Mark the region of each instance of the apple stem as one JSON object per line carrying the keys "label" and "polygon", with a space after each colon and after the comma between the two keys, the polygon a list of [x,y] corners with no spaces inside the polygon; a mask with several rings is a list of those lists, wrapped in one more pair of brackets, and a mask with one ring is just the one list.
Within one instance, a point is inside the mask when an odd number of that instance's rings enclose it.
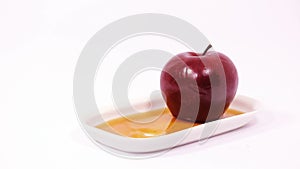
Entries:
{"label": "apple stem", "polygon": [[210,43],[204,51],[203,54],[204,56],[207,52],[212,46]]}

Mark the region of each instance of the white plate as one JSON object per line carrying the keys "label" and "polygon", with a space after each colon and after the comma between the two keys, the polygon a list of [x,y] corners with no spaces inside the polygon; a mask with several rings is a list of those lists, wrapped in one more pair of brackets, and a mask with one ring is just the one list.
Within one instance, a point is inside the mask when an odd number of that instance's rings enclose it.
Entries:
{"label": "white plate", "polygon": [[[245,96],[239,95],[234,100],[230,106],[230,108],[238,110],[244,112],[243,114],[230,117],[203,124],[196,126],[177,132],[156,137],[144,138],[132,138],[114,134],[100,129],[95,127],[97,125],[111,119],[121,117],[118,113],[114,111],[110,111],[105,113],[101,115],[91,117],[87,121],[86,119],[85,127],[90,136],[95,140],[100,143],[104,145],[114,149],[132,153],[146,153],[158,151],[172,148],[178,146],[204,139],[226,132],[236,129],[243,126],[249,122],[253,118],[255,114],[258,110],[259,105],[257,101],[251,98]],[[165,106],[164,101],[159,98],[152,102],[152,109],[154,110]],[[140,103],[140,107],[149,105],[149,103]],[[130,112],[126,112],[126,108],[124,108],[125,114],[130,114]]]}

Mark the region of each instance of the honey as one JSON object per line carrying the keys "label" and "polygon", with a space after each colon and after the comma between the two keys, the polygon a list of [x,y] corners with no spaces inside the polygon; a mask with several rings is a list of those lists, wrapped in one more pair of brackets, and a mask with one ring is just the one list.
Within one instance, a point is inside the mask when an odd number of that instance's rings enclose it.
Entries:
{"label": "honey", "polygon": [[[158,136],[167,134],[183,130],[194,126],[201,125],[201,124],[184,121],[176,119],[170,112],[166,107],[162,109],[155,110],[147,112],[135,114],[124,117],[117,118],[98,125],[95,127],[115,134],[135,138],[145,138]],[[227,109],[222,118],[225,118],[237,115],[243,114],[243,112],[237,110],[231,109]]]}

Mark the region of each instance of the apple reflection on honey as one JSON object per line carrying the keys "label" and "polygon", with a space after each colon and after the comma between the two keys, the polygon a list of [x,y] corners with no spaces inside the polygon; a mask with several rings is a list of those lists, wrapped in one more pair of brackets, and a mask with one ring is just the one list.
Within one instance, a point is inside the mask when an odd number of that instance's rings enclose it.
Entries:
{"label": "apple reflection on honey", "polygon": [[[133,114],[126,118],[124,117],[117,118],[98,125],[96,127],[105,131],[116,134],[128,137],[137,138],[146,138],[164,135],[187,129],[194,126],[200,125],[200,123],[195,123],[177,119],[171,113],[167,107],[162,110],[160,109],[138,114]],[[244,113],[243,112],[231,109],[227,109],[225,113],[223,114],[222,118],[225,118],[237,115]],[[142,122],[152,121],[147,123]]]}
{"label": "apple reflection on honey", "polygon": [[[238,76],[237,71],[232,61],[224,54],[217,52],[207,52],[211,46],[210,44],[203,53],[188,52],[179,54],[169,60],[164,67],[161,73],[160,85],[163,96],[167,106],[167,108],[131,115],[128,117],[123,117],[114,119],[98,125],[96,127],[103,130],[116,134],[129,137],[138,138],[143,138],[154,137],[172,133],[179,131],[208,122],[241,114],[244,113],[237,110],[229,109],[228,108],[236,93],[238,84]],[[212,100],[212,90],[222,89],[222,85],[226,85],[225,97],[222,97]],[[225,81],[221,81],[212,89],[211,78],[218,79],[221,75],[221,73],[225,74]],[[210,114],[208,114],[212,104],[217,104],[224,105],[220,111],[215,111]],[[216,66],[216,61],[221,61],[222,69]],[[143,122],[151,120],[150,122],[144,123]],[[190,85],[193,83],[197,85]],[[195,112],[195,105],[197,109]]]}

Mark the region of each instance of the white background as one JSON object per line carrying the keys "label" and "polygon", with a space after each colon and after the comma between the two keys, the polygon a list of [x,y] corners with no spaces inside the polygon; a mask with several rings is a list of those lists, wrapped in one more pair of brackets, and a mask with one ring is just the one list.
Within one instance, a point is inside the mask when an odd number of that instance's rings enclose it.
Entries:
{"label": "white background", "polygon": [[[300,91],[299,67],[300,21],[300,2],[296,0],[233,1],[189,1],[159,0],[145,1],[135,0],[119,1],[115,0],[105,1],[58,1],[32,0],[28,1],[0,0],[0,150],[0,168],[103,168],[114,167],[125,168],[140,167],[153,169],[158,168],[184,168],[192,166],[204,168],[300,168],[298,157],[300,149],[299,99]],[[97,31],[106,25],[118,19],[126,16],[145,12],[170,14],[179,17],[193,24],[208,37],[215,49],[228,55],[234,62],[238,69],[240,80],[238,92],[261,100],[265,105],[263,110],[251,124],[239,130],[212,138],[207,143],[200,145],[196,143],[175,149],[162,156],[145,160],[130,160],[114,156],[102,150],[91,142],[80,128],[74,108],[72,97],[72,81],[75,65],[82,49],[88,40]]]}

